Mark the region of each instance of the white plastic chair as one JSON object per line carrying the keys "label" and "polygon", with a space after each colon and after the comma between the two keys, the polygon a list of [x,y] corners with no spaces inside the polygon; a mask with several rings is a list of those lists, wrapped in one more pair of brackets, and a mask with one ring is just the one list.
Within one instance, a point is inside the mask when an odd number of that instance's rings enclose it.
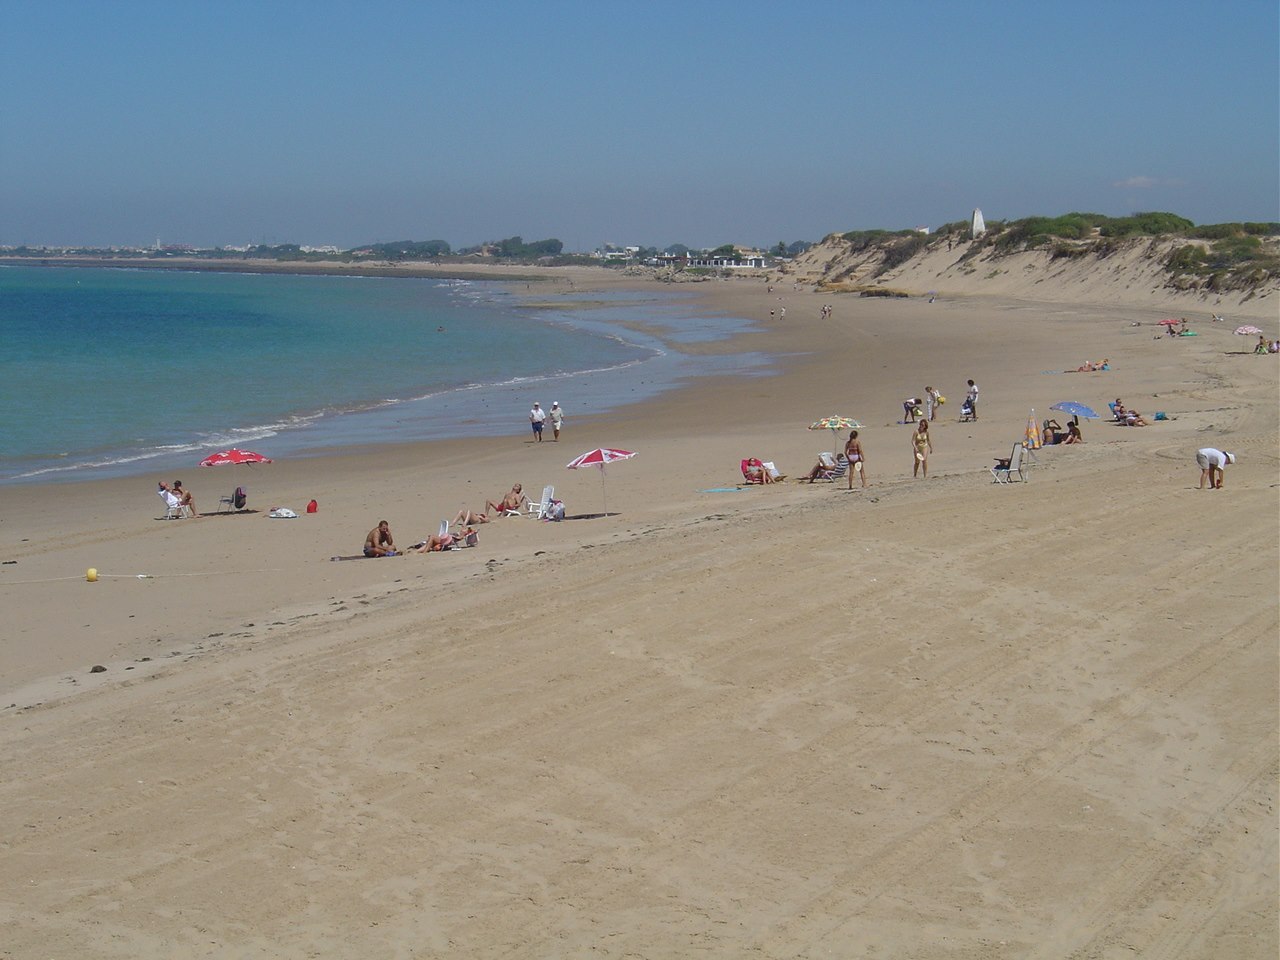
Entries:
{"label": "white plastic chair", "polygon": [[540,503],[529,502],[527,515],[536,519],[544,519],[554,498],[554,485],[548,485],[544,487]]}
{"label": "white plastic chair", "polygon": [[191,518],[193,514],[189,507],[182,504],[181,499],[172,490],[161,488],[157,492],[164,499],[166,506],[166,512],[163,519],[167,520],[172,519]]}

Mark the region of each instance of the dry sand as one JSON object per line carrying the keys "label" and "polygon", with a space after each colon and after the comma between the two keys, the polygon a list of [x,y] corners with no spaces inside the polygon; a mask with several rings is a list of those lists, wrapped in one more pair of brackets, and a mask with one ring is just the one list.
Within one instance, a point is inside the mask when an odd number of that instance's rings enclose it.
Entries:
{"label": "dry sand", "polygon": [[[1280,579],[1277,358],[1247,355],[1251,342],[1204,323],[1197,338],[1154,339],[1153,320],[1189,309],[982,298],[873,302],[742,281],[699,286],[709,306],[759,318],[784,305],[788,316],[739,343],[784,354],[777,377],[713,379],[603,418],[572,410],[561,444],[516,437],[412,445],[274,464],[252,473],[255,513],[161,523],[152,478],[0,490],[4,625],[0,656],[0,958],[343,957],[1273,957],[1277,956],[1278,586]],[[480,528],[480,547],[448,554],[333,564],[385,516],[403,544],[520,480],[531,493],[552,482],[573,515],[602,509],[599,475],[564,471],[570,457],[601,443],[640,451],[607,474],[609,517],[553,524],[510,518]],[[1101,409],[1114,397],[1175,419],[1143,429],[1085,423],[1086,445],[1043,449],[1027,484],[993,485],[987,469],[1053,401],[1075,398]],[[831,412],[861,418],[871,489],[786,483],[735,491],[743,456],[770,458],[795,477],[832,441],[804,426]],[[947,394],[928,480],[913,481],[900,401],[931,383]],[[1198,491],[1194,451],[1211,444],[1239,453],[1222,492]],[[186,478],[207,511],[230,484],[193,471]],[[968,376],[983,388],[979,422],[955,421]],[[321,512],[294,520],[266,520],[270,505],[301,507],[315,496]],[[1054,373],[1108,356],[1109,373]],[[1275,328],[1274,307],[1253,305],[1265,327]]]}

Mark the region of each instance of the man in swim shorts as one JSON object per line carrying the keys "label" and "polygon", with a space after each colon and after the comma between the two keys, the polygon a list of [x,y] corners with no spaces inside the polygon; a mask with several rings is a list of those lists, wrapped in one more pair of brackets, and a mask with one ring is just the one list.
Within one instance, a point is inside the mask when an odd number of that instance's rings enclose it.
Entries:
{"label": "man in swim shorts", "polygon": [[523,510],[525,504],[529,502],[527,497],[522,492],[522,487],[521,483],[516,483],[511,490],[498,502],[486,501],[485,507],[486,511],[500,516],[508,512],[519,512]]}
{"label": "man in swim shorts", "polygon": [[376,527],[370,531],[366,539],[363,551],[365,557],[388,557],[397,555],[388,521],[382,519]]}

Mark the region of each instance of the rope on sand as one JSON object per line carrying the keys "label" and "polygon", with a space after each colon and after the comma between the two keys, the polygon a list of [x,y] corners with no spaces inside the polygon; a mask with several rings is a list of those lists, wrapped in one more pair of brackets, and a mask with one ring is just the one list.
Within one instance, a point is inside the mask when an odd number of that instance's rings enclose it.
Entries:
{"label": "rope on sand", "polygon": [[200,573],[169,573],[157,575],[142,573],[132,575],[99,573],[95,568],[89,568],[83,577],[77,576],[15,581],[0,581],[0,586],[38,584],[84,579],[89,582],[107,578],[134,579],[155,579],[185,577],[194,577],[281,572],[279,568],[266,568],[250,570],[212,571]]}

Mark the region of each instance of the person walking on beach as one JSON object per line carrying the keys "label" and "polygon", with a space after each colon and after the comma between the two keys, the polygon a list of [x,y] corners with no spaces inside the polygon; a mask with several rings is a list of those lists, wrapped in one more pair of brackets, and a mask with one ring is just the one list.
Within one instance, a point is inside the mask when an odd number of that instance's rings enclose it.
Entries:
{"label": "person walking on beach", "polygon": [[912,445],[914,457],[913,462],[913,477],[918,477],[923,470],[923,476],[927,479],[927,457],[932,451],[931,441],[928,430],[928,420],[921,420],[918,425],[917,430],[912,436]]}
{"label": "person walking on beach", "polygon": [[537,442],[542,442],[542,436],[544,423],[546,419],[546,413],[540,407],[539,402],[534,402],[529,415],[529,418],[534,436]]}
{"label": "person walking on beach", "polygon": [[966,401],[972,412],[970,417],[975,421],[978,419],[977,408],[979,389],[974,380],[970,378],[967,383]]}
{"label": "person walking on beach", "polygon": [[563,422],[563,411],[557,402],[553,402],[549,414],[551,424],[553,431],[553,440],[558,442]]}
{"label": "person walking on beach", "polygon": [[1221,451],[1215,448],[1203,448],[1197,451],[1196,458],[1197,465],[1201,468],[1201,475],[1198,489],[1204,489],[1206,478],[1211,489],[1223,489],[1224,468],[1228,463],[1233,464],[1237,461],[1233,453]]}
{"label": "person walking on beach", "polygon": [[849,461],[848,482],[848,489],[853,490],[853,478],[855,473],[861,477],[861,485],[864,489],[868,486],[868,482],[865,467],[865,455],[856,430],[852,430],[844,449],[845,458]]}

